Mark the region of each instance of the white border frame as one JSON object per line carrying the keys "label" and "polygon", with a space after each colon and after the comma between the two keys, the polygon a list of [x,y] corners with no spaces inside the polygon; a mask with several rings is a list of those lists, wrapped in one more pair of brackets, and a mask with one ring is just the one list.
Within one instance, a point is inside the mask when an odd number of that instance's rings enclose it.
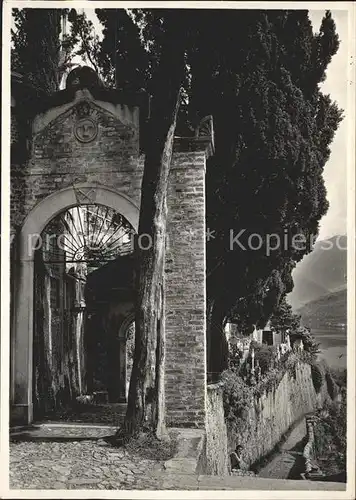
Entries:
{"label": "white border frame", "polygon": [[[65,7],[88,8],[132,8],[136,7],[167,8],[174,8],[275,9],[348,10],[349,32],[348,45],[349,49],[348,100],[347,112],[348,132],[348,208],[347,223],[348,245],[348,325],[347,348],[348,392],[348,430],[347,434],[348,450],[348,479],[346,491],[266,491],[258,490],[218,491],[219,498],[259,498],[272,499],[277,498],[344,499],[355,499],[355,316],[355,157],[355,45],[356,7],[355,2],[232,2],[195,1],[183,2],[172,1],[166,2],[153,1],[121,2],[107,1],[54,1],[5,0],[3,11],[3,44],[2,48],[3,62],[2,97],[2,205],[1,209],[2,235],[1,257],[2,261],[1,286],[1,304],[2,308],[1,323],[2,330],[1,347],[1,470],[8,471],[9,459],[9,438],[8,434],[9,414],[8,408],[9,394],[9,318],[10,304],[9,267],[10,257],[9,253],[10,229],[9,223],[10,185],[10,40],[11,8],[61,8]],[[136,491],[132,490],[118,491],[100,491],[100,496],[97,490],[9,490],[8,477],[1,479],[1,497],[7,498],[84,498],[168,498],[209,498],[217,498],[217,491]]]}

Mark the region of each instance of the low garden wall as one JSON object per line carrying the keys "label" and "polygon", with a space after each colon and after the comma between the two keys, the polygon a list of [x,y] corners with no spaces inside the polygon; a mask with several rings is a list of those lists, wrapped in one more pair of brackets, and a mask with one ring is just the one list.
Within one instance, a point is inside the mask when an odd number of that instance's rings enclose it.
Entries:
{"label": "low garden wall", "polygon": [[214,384],[209,384],[207,387],[206,425],[206,434],[203,453],[200,462],[200,471],[205,474],[222,476],[229,475],[230,471],[230,467],[228,451],[227,430],[224,413],[223,398],[223,384],[218,383]]}

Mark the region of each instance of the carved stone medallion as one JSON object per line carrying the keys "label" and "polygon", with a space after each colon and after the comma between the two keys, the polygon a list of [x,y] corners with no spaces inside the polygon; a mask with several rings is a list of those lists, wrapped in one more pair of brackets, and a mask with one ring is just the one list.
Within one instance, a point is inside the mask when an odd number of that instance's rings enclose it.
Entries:
{"label": "carved stone medallion", "polygon": [[86,117],[77,121],[74,125],[74,134],[77,140],[81,142],[87,143],[93,141],[96,137],[98,133],[98,126],[96,122],[92,119],[88,117]]}

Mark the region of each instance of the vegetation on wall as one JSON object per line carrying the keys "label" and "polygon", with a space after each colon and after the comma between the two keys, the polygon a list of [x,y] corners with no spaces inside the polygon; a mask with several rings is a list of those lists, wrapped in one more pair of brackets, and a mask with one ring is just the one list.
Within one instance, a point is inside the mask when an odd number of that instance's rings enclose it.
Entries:
{"label": "vegetation on wall", "polygon": [[326,368],[325,375],[325,379],[328,393],[331,399],[334,400],[337,396],[339,392],[339,388],[330,370]]}
{"label": "vegetation on wall", "polygon": [[295,372],[298,362],[305,361],[305,356],[299,356],[294,353],[290,353],[278,366],[271,363],[276,355],[272,347],[260,344],[260,361],[264,367],[261,380],[256,384],[250,384],[247,367],[249,363],[249,358],[238,368],[227,370],[222,374],[222,379],[224,386],[224,404],[225,418],[231,427],[237,429],[242,426],[248,412],[257,397],[257,400],[263,393],[267,394],[275,389],[285,374],[289,373],[291,377],[295,377]]}
{"label": "vegetation on wall", "polygon": [[[276,362],[276,350],[274,346],[269,346],[252,342],[250,348],[255,350],[255,363],[257,359],[260,365],[262,378],[257,382],[251,383],[251,352],[243,363],[230,362],[230,368],[222,374],[222,380],[224,384],[224,407],[226,419],[231,428],[237,430],[244,425],[244,420],[255,399],[274,390],[287,372],[291,378],[296,378],[296,371],[299,364],[308,364],[311,368],[311,377],[313,386],[317,394],[321,391],[322,387],[326,383],[328,394],[331,400],[335,399],[344,383],[344,378],[342,374],[334,375],[325,362],[317,360],[311,343],[310,351],[306,350],[299,352],[289,351]],[[235,359],[239,359],[236,355]]]}
{"label": "vegetation on wall", "polygon": [[262,376],[269,371],[273,364],[274,360],[276,356],[276,346],[271,346],[264,344],[260,344],[256,342],[251,342],[251,349],[254,348],[255,358],[255,363],[259,363],[261,370]]}
{"label": "vegetation on wall", "polygon": [[222,378],[224,385],[224,409],[226,421],[234,428],[238,429],[243,421],[244,421],[253,402],[253,390],[239,375],[229,370],[223,373]]}
{"label": "vegetation on wall", "polygon": [[308,360],[311,367],[312,378],[314,387],[317,393],[319,393],[323,384],[326,383],[327,391],[331,399],[334,400],[339,393],[344,384],[342,380],[337,381],[337,379],[333,372],[324,360],[316,360],[312,355]]}
{"label": "vegetation on wall", "polygon": [[330,402],[324,406],[323,410],[318,415],[314,429],[314,450],[316,459],[323,472],[328,475],[336,474],[342,471],[346,472],[347,433],[347,420],[346,393],[341,390],[342,397],[340,402]]}

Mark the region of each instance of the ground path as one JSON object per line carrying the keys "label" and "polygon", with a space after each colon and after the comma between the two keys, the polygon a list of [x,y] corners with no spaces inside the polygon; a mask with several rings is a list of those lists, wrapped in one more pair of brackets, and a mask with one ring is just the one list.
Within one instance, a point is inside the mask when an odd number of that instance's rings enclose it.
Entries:
{"label": "ground path", "polygon": [[302,454],[303,450],[303,440],[306,435],[306,425],[304,417],[293,429],[285,441],[281,446],[280,452],[265,466],[258,472],[258,477],[281,479],[300,479],[300,471],[304,463]]}
{"label": "ground path", "polygon": [[10,448],[10,488],[72,489],[113,489],[140,488],[139,481],[144,475],[145,479],[143,487],[149,488],[151,483],[150,479],[152,471],[162,469],[162,463],[154,460],[145,460],[131,454],[123,449],[110,446],[103,438],[114,435],[116,428],[108,426],[94,426],[48,424],[35,427],[29,431],[13,433]]}
{"label": "ground path", "polygon": [[20,431],[11,434],[10,453],[10,489],[27,489],[86,490],[90,489],[107,490],[233,490],[241,489],[272,490],[345,490],[345,484],[310,481],[275,480],[271,477],[265,478],[237,477],[230,476],[224,477],[198,475],[189,471],[170,472],[162,461],[144,459],[129,453],[123,449],[110,446],[104,438],[114,433],[116,428],[107,426],[87,426],[71,424],[47,424],[28,430]]}

